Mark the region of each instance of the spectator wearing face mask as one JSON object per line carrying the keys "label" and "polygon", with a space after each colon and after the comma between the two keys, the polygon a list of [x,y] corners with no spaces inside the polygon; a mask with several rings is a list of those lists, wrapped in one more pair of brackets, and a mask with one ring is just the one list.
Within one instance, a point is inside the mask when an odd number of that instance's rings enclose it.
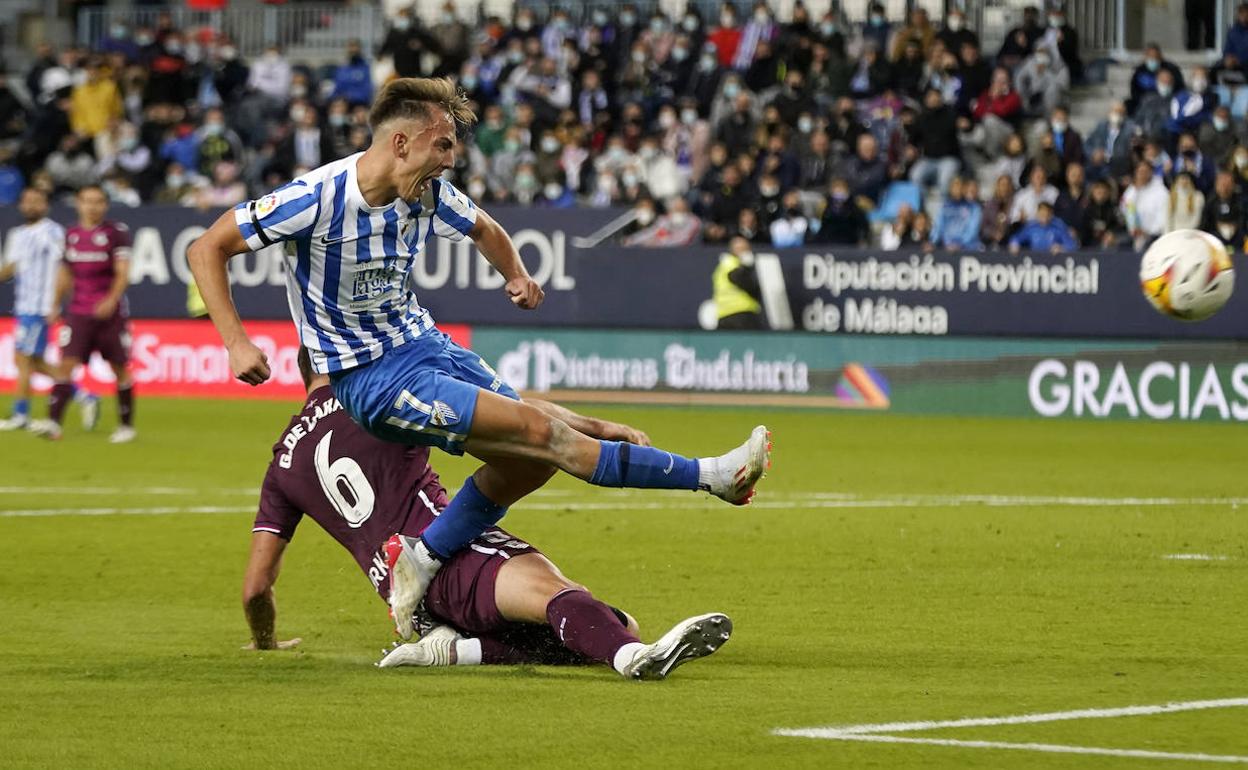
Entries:
{"label": "spectator wearing face mask", "polygon": [[437,49],[439,56],[439,64],[434,75],[444,75],[458,72],[469,55],[471,29],[457,16],[453,2],[445,2],[441,8],[437,21],[430,30],[433,39],[437,41]]}
{"label": "spectator wearing face mask", "polygon": [[215,108],[205,112],[203,123],[197,132],[197,149],[198,155],[195,167],[198,173],[206,177],[211,176],[213,168],[219,163],[225,161],[241,162],[243,155],[243,144],[238,135],[226,125],[225,113],[221,110]]}
{"label": "spectator wearing face mask", "polygon": [[719,62],[715,46],[708,42],[702,51],[696,64],[682,93],[686,97],[694,99],[701,114],[709,114],[715,97],[719,93],[724,71],[722,66]]}
{"label": "spectator wearing face mask", "polygon": [[1053,207],[1050,203],[1040,203],[1034,218],[1027,222],[1009,241],[1009,248],[1012,254],[1024,249],[1035,251],[1049,251],[1056,254],[1077,249],[1078,245],[1070,234],[1066,225],[1054,218]]}
{"label": "spectator wearing face mask", "polygon": [[334,88],[331,98],[345,98],[349,104],[371,104],[373,95],[371,64],[364,59],[359,40],[353,40],[348,43],[346,53],[346,62],[335,69],[333,80]]}
{"label": "spectator wearing face mask", "polygon": [[379,56],[388,56],[392,57],[395,74],[401,77],[425,77],[422,59],[426,52],[434,47],[434,43],[421,27],[418,20],[413,17],[410,8],[404,7],[399,10],[393,20],[380,49]]}
{"label": "spectator wearing face mask", "polygon": [[696,242],[701,230],[701,221],[690,212],[688,202],[678,196],[667,200],[666,213],[660,216],[651,224],[627,237],[622,244],[626,246],[659,247],[687,246]]}
{"label": "spectator wearing face mask", "polygon": [[810,240],[817,243],[857,246],[866,244],[870,233],[869,224],[863,211],[851,197],[849,180],[838,178],[832,181],[821,218],[818,231]]}
{"label": "spectator wearing face mask", "polygon": [[[718,123],[715,135],[716,140],[724,142],[733,156],[752,150],[757,124],[752,110],[753,102],[749,94],[737,92],[734,98],[732,111]],[[735,84],[730,82],[725,85],[725,89]]]}
{"label": "spectator wearing face mask", "polygon": [[[1084,144],[1083,139],[1079,132],[1070,125],[1069,112],[1065,107],[1057,107],[1051,112],[1047,127],[1048,132],[1052,134],[1055,150],[1063,166],[1070,163],[1081,163],[1084,159]],[[1043,129],[1036,136],[1042,136]]]}
{"label": "spectator wearing face mask", "polygon": [[1167,126],[1171,119],[1171,113],[1174,91],[1174,78],[1168,70],[1161,70],[1156,79],[1156,90],[1141,96],[1134,118],[1143,136],[1149,139],[1164,140],[1168,141],[1170,137]]}
{"label": "spectator wearing face mask", "polygon": [[1235,188],[1234,176],[1230,172],[1222,171],[1217,176],[1213,192],[1207,199],[1201,220],[1200,229],[1213,234],[1234,250],[1240,247],[1244,239],[1245,210],[1242,196]]}
{"label": "spectator wearing face mask", "polygon": [[1189,133],[1184,133],[1179,138],[1177,146],[1178,151],[1173,170],[1173,174],[1185,173],[1190,174],[1196,188],[1203,192],[1211,190],[1215,181],[1216,171],[1212,160],[1204,155],[1200,150],[1194,135]]}
{"label": "spectator wearing face mask", "polygon": [[1089,136],[1085,147],[1093,177],[1102,177],[1108,175],[1115,177],[1123,176],[1129,172],[1131,163],[1132,143],[1139,130],[1135,123],[1127,118],[1125,105],[1121,102],[1112,102],[1105,119],[1099,122]]}
{"label": "spectator wearing face mask", "polygon": [[771,238],[772,247],[781,248],[797,247],[804,244],[809,227],[809,221],[802,208],[801,199],[801,193],[797,190],[790,190],[784,194],[780,211],[768,227]]}
{"label": "spectator wearing face mask", "polygon": [[267,48],[261,57],[252,63],[249,77],[248,86],[264,96],[277,106],[285,105],[290,98],[293,75],[291,67],[278,46],[274,45]]}
{"label": "spectator wearing face mask", "polygon": [[1195,67],[1187,88],[1176,93],[1170,104],[1170,115],[1165,128],[1173,135],[1189,131],[1198,131],[1201,125],[1209,121],[1217,104],[1217,96],[1209,91],[1207,70],[1203,67]]}
{"label": "spectator wearing face mask", "polygon": [[726,5],[721,9],[718,24],[707,34],[707,40],[713,44],[720,66],[733,69],[742,37],[742,30],[738,24],[736,11],[732,6]]}
{"label": "spectator wearing face mask", "polygon": [[973,45],[977,50],[979,46],[979,36],[972,30],[967,28],[966,17],[962,11],[955,8],[948,13],[943,27],[937,35],[937,39],[944,43],[946,49],[952,52],[959,53],[963,50],[963,46],[967,44]]}
{"label": "spectator wearing face mask", "polygon": [[816,46],[823,46],[831,55],[843,60],[846,54],[846,40],[845,29],[834,10],[827,10],[819,23],[817,29]]}
{"label": "spectator wearing face mask", "polygon": [[1185,85],[1181,71],[1173,62],[1164,59],[1160,46],[1154,42],[1146,46],[1143,60],[1133,72],[1130,84],[1130,98],[1126,104],[1129,114],[1134,115],[1145,96],[1158,90],[1158,75],[1164,71],[1170,73],[1172,90],[1182,90]]}
{"label": "spectator wearing face mask", "polygon": [[866,43],[849,79],[849,92],[854,99],[870,99],[883,93],[891,84],[892,73],[889,63],[872,43]]}
{"label": "spectator wearing face mask", "polygon": [[1048,48],[1040,48],[1023,62],[1016,75],[1017,88],[1023,104],[1024,111],[1027,115],[1041,117],[1048,115],[1057,107],[1066,103],[1070,87],[1070,71],[1059,61],[1055,62]]}
{"label": "spectator wearing face mask", "polygon": [[1214,110],[1210,121],[1200,126],[1197,136],[1199,148],[1204,155],[1210,158],[1218,168],[1226,165],[1236,147],[1244,143],[1243,128],[1234,126],[1229,108],[1222,104]]}
{"label": "spectator wearing face mask", "polygon": [[887,20],[884,7],[880,2],[871,2],[868,8],[867,18],[861,26],[859,30],[862,40],[863,50],[868,46],[872,46],[878,51],[887,51],[893,28],[892,24]]}
{"label": "spectator wearing face mask", "polygon": [[1047,19],[1048,25],[1039,44],[1049,48],[1070,72],[1072,81],[1077,83],[1083,81],[1083,65],[1080,54],[1078,33],[1068,22],[1064,11],[1060,7],[1049,10]]}
{"label": "spectator wearing face mask", "polygon": [[275,168],[279,168],[293,178],[295,167],[315,168],[334,159],[334,146],[332,134],[322,122],[315,108],[303,100],[297,100],[291,106],[289,113],[292,125],[291,129],[279,144],[275,156]]}
{"label": "spectator wearing face mask", "polygon": [[743,237],[751,243],[764,244],[769,244],[769,234],[765,223],[761,221],[759,213],[753,208],[744,208],[738,212],[735,228],[729,229],[729,237]]}

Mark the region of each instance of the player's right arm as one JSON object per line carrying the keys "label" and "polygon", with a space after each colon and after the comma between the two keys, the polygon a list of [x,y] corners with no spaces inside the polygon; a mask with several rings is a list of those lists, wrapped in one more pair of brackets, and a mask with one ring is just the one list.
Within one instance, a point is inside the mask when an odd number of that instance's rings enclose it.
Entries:
{"label": "player's right arm", "polygon": [[63,308],[71,293],[73,284],[73,272],[67,263],[62,262],[57,272],[53,301],[50,312],[46,320],[49,325],[55,324],[59,319]]}
{"label": "player's right arm", "polygon": [[269,378],[270,370],[266,356],[247,336],[231,295],[226,264],[233,256],[281,242],[308,236],[319,213],[320,184],[314,187],[297,180],[257,200],[246,202],[223,214],[187,251],[188,262],[208,312],[227,349],[232,372],[236,378],[250,385],[259,385]]}
{"label": "player's right arm", "polygon": [[255,531],[252,538],[251,552],[244,579],[243,600],[245,614],[251,630],[252,642],[246,649],[289,649],[299,644],[301,639],[297,638],[285,641],[277,641],[275,634],[276,607],[272,590],[280,570],[280,563],[287,541],[277,535],[263,531]]}
{"label": "player's right arm", "polygon": [[232,257],[250,250],[237,225],[232,211],[227,211],[218,218],[211,228],[193,243],[187,251],[188,263],[208,312],[228,352],[231,371],[236,378],[251,385],[259,385],[269,378],[270,374],[267,358],[261,350],[251,342],[243,326],[230,292],[227,264]]}

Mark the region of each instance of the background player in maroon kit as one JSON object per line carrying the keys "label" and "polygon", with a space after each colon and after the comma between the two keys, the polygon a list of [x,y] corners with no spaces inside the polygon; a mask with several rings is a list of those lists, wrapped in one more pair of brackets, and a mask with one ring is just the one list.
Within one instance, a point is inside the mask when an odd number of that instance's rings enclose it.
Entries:
{"label": "background player in maroon kit", "polygon": [[108,199],[102,187],[88,184],[79,190],[75,199],[80,222],[66,232],[66,246],[52,312],[54,316],[59,312],[67,294],[69,299],[59,342],[63,359],[54,374],[55,383],[49,401],[49,418],[32,425],[31,430],[48,438],[59,439],[64,413],[74,394],[72,381],[75,370],[96,351],[110,364],[116,377],[120,425],[109,438],[112,443],[130,442],[136,435],[133,425],[133,386],[127,367],[129,352],[128,316],[124,295],[128,284],[131,238],[128,228],[122,223],[105,220],[108,209]]}
{"label": "background player in maroon kit", "polygon": [[[718,613],[694,617],[680,623],[655,644],[641,644],[632,618],[593,597],[586,588],[569,580],[537,549],[502,529],[492,528],[448,561],[433,580],[423,605],[432,622],[449,626],[424,635],[420,641],[398,647],[383,658],[380,666],[539,662],[552,663],[593,661],[610,664],[622,675],[635,678],[663,678],[678,664],[713,652],[729,638],[732,621]],[[428,448],[388,442],[370,436],[351,420],[330,390],[328,376],[313,374],[303,350],[299,360],[310,392],[301,412],[293,418],[273,448],[274,456],[263,482],[244,588],[244,607],[257,649],[289,647],[298,641],[278,642],[274,634],[275,607],[272,594],[284,549],[305,513],[350,552],[383,600],[389,593],[390,569],[385,548],[393,532],[417,536],[448,503],[446,493],[428,463]],[[579,415],[552,404],[533,402],[589,435],[648,442],[643,434],[628,427]]]}

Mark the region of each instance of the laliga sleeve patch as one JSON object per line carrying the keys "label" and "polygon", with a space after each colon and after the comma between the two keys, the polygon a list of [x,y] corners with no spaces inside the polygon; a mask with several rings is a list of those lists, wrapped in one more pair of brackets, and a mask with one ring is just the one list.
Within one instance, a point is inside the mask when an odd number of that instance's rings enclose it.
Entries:
{"label": "laliga sleeve patch", "polygon": [[276,209],[278,205],[278,199],[277,195],[271,193],[261,198],[257,201],[255,210],[258,217],[262,218],[266,216]]}

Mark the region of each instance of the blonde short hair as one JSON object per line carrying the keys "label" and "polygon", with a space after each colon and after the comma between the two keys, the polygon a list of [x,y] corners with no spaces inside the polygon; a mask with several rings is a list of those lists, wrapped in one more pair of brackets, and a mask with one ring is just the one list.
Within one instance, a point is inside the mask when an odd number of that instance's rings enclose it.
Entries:
{"label": "blonde short hair", "polygon": [[398,78],[385,85],[374,102],[369,115],[370,126],[375,131],[383,124],[394,119],[411,119],[428,120],[434,117],[433,110],[438,107],[448,113],[458,128],[462,126],[470,126],[476,122],[476,116],[469,107],[467,94],[448,78]]}

